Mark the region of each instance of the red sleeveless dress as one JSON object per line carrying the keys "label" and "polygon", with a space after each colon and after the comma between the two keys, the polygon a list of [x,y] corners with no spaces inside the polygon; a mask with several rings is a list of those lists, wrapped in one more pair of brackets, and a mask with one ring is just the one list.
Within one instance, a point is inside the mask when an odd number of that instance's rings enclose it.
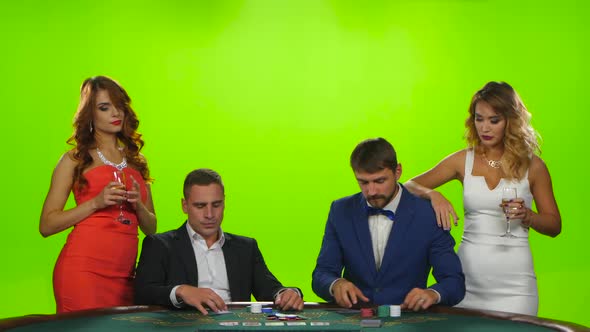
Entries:
{"label": "red sleeveless dress", "polygon": [[[71,311],[133,304],[133,282],[138,246],[138,219],[130,203],[123,203],[123,215],[130,220],[130,224],[124,224],[115,220],[119,214],[119,205],[114,205],[97,211],[74,226],[57,260],[54,270],[53,278],[54,294],[58,313]],[[114,181],[113,172],[117,169],[108,165],[102,165],[88,171],[84,174],[89,184],[82,190],[74,190],[74,195],[77,205],[89,200],[99,194],[108,183]],[[127,166],[124,170],[126,177],[126,188],[132,188],[132,175],[140,185],[142,201],[146,201],[147,193],[143,178],[139,172]]]}

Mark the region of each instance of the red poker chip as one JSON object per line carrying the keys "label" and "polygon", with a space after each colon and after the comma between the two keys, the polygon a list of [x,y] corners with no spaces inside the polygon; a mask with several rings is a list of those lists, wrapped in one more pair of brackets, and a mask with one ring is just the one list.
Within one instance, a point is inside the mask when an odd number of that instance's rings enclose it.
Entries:
{"label": "red poker chip", "polygon": [[369,308],[362,308],[361,307],[360,312],[362,318],[372,317],[374,314],[373,309]]}

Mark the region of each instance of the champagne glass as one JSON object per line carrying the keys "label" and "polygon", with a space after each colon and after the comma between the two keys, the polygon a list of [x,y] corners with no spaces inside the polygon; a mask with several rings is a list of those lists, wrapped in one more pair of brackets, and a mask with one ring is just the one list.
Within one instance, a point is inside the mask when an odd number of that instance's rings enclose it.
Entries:
{"label": "champagne glass", "polygon": [[[126,190],[126,182],[125,173],[121,170],[116,169],[118,170],[113,171],[113,173],[114,181],[119,183],[117,185],[112,188]],[[128,225],[130,224],[130,220],[125,217],[123,213],[123,201],[120,201],[119,206],[119,214],[117,218],[115,220],[123,224]]]}
{"label": "champagne glass", "polygon": [[506,219],[507,226],[506,231],[501,237],[509,238],[513,238],[517,237],[511,233],[510,220],[509,216],[510,212],[513,208],[509,206],[510,202],[517,198],[517,192],[516,188],[512,187],[503,188],[502,199],[502,206]]}

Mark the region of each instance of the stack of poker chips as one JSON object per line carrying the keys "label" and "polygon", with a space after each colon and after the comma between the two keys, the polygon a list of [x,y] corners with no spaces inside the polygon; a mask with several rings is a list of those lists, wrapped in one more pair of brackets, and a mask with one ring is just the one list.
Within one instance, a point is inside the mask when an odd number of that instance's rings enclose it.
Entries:
{"label": "stack of poker chips", "polygon": [[390,305],[389,308],[389,316],[392,317],[400,317],[401,315],[401,309],[400,305]]}
{"label": "stack of poker chips", "polygon": [[260,303],[252,303],[250,307],[250,312],[253,313],[262,313],[262,304]]}
{"label": "stack of poker chips", "polygon": [[268,314],[272,314],[273,313],[273,309],[269,307],[265,307],[261,309],[262,313]]}
{"label": "stack of poker chips", "polygon": [[390,306],[388,305],[379,305],[377,309],[377,316],[380,318],[390,317]]}
{"label": "stack of poker chips", "polygon": [[360,310],[360,314],[361,318],[370,318],[374,316],[374,313],[372,308],[361,308]]}

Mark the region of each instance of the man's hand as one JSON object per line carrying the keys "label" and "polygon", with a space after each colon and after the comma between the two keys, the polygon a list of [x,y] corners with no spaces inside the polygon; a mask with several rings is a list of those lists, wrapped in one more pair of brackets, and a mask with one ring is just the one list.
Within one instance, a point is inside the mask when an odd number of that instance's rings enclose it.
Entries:
{"label": "man's hand", "polygon": [[188,305],[192,306],[198,309],[203,315],[207,315],[207,308],[206,310],[205,305],[215,312],[222,310],[227,310],[227,306],[221,297],[216,293],[212,290],[208,288],[198,288],[193,286],[187,285],[182,285],[176,289],[176,296],[184,301]]}
{"label": "man's hand", "polygon": [[351,308],[353,304],[357,304],[359,299],[365,302],[369,302],[369,300],[354,284],[347,280],[343,278],[341,278],[333,284],[332,290],[337,304],[343,307],[347,308]]}
{"label": "man's hand", "polygon": [[295,290],[287,288],[278,295],[276,297],[274,303],[282,310],[302,310],[304,306],[303,300]]}
{"label": "man's hand", "polygon": [[426,289],[414,288],[407,294],[401,306],[401,310],[406,309],[417,311],[426,309],[437,302],[438,298],[438,294],[432,290]]}

